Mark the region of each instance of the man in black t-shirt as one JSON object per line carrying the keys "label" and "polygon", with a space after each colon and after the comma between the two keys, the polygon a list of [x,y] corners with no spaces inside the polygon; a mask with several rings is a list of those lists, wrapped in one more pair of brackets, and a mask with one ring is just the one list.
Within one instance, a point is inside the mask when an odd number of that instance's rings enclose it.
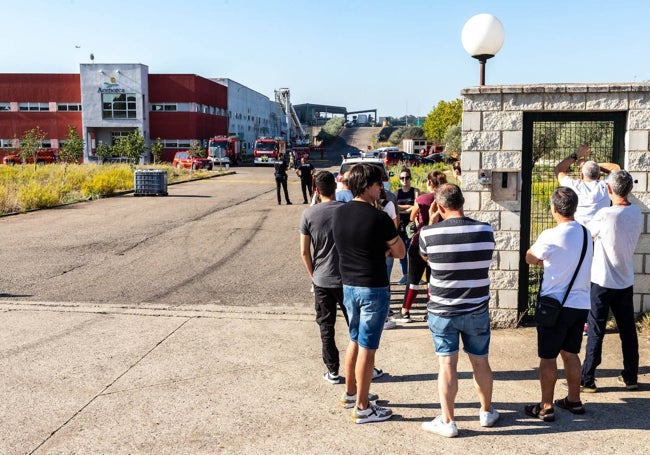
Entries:
{"label": "man in black t-shirt", "polygon": [[339,262],[344,294],[344,305],[348,314],[350,339],[345,360],[346,389],[341,400],[342,407],[354,407],[352,416],[355,423],[362,423],[387,420],[392,416],[391,410],[377,406],[373,403],[378,397],[369,391],[373,370],[375,355],[389,308],[390,300],[385,261],[386,255],[401,259],[405,254],[405,246],[389,216],[374,205],[379,199],[382,186],[381,169],[361,162],[350,169],[349,183],[354,199],[336,209],[333,218],[333,231],[335,244],[339,255]]}

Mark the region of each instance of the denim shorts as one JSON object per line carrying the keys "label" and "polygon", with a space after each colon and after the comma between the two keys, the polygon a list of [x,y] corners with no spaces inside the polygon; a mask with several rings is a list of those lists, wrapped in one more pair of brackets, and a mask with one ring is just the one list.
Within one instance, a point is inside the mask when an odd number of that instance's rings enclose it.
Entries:
{"label": "denim shorts", "polygon": [[462,315],[446,317],[428,313],[428,322],[429,328],[432,334],[436,354],[440,356],[449,356],[455,354],[459,351],[459,339],[462,338],[463,344],[463,350],[468,354],[477,357],[483,357],[488,355],[491,332],[488,308]]}
{"label": "denim shorts", "polygon": [[390,299],[389,292],[387,287],[362,287],[343,285],[344,303],[349,319],[349,334],[350,340],[356,342],[360,346],[366,349],[376,349],[378,348],[385,321],[387,317],[390,304]]}

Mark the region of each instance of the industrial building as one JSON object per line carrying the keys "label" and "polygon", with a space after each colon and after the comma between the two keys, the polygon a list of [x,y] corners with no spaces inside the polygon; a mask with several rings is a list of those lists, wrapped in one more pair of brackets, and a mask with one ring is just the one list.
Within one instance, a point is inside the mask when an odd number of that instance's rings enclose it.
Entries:
{"label": "industrial building", "polygon": [[[159,137],[164,146],[163,160],[171,161],[176,151],[188,149],[193,140],[204,141],[213,135],[238,134],[249,147],[257,136],[286,134],[286,120],[278,112],[276,103],[263,95],[229,79],[210,79],[192,74],[150,74],[147,66],[142,64],[113,64],[91,63],[80,65],[80,74],[0,74],[0,157],[12,152],[25,132],[37,126],[46,133],[46,139],[42,147],[58,149],[67,135],[68,126],[74,126],[84,141],[83,162],[94,162],[97,145],[103,142],[113,146],[117,138],[128,134],[137,128],[141,131],[147,147]],[[144,162],[149,161],[149,156],[144,156]]]}

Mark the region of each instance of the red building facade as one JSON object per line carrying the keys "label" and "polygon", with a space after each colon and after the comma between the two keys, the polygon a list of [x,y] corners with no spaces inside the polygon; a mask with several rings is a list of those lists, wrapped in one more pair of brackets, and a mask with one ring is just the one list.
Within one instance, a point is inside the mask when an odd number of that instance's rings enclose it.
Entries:
{"label": "red building facade", "polygon": [[[165,146],[164,160],[170,161],[176,151],[187,149],[193,140],[202,141],[214,135],[227,134],[228,129],[227,110],[227,88],[221,84],[193,74],[148,74],[147,66],[138,64],[82,64],[80,74],[0,74],[0,157],[14,152],[25,132],[37,126],[46,133],[45,148],[58,149],[68,133],[68,127],[73,126],[85,141],[84,162],[93,162],[95,149],[100,141],[114,144],[115,139],[138,128],[148,146],[159,137]],[[116,110],[117,102],[111,104],[112,100],[126,96],[133,103],[122,102],[126,110]]]}

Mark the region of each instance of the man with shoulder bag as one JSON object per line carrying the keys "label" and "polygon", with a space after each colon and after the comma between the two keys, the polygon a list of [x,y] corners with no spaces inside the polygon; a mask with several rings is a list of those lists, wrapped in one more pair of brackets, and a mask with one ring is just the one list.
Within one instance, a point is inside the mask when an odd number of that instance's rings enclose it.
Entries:
{"label": "man with shoulder bag", "polygon": [[[531,265],[544,266],[544,274],[539,293],[542,302],[552,299],[560,303],[556,321],[544,319],[541,314],[536,316],[538,336],[539,376],[541,388],[541,402],[525,406],[525,414],[547,422],[555,420],[553,404],[574,414],[584,414],[585,410],[580,399],[580,387],[581,363],[578,354],[581,348],[583,327],[590,309],[590,275],[593,252],[593,246],[590,233],[573,218],[578,204],[578,195],[570,188],[560,186],[551,195],[551,212],[558,226],[542,232],[526,254],[526,262]],[[562,356],[568,387],[567,397],[553,401],[554,390],[557,379],[557,356]]]}

